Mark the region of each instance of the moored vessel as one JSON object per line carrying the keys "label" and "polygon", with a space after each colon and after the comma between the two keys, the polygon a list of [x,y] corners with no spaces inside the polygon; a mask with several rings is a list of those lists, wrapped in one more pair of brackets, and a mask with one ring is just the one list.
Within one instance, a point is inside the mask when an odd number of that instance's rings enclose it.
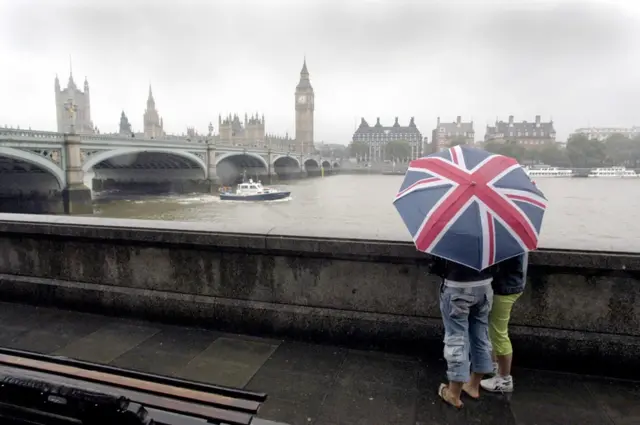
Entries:
{"label": "moored vessel", "polygon": [[554,167],[530,168],[526,167],[525,171],[529,177],[573,177],[573,170],[569,169],[565,169]]}
{"label": "moored vessel", "polygon": [[597,177],[620,178],[636,178],[640,176],[633,170],[626,169],[625,167],[605,167],[603,168],[596,168],[592,170],[588,175],[588,177]]}

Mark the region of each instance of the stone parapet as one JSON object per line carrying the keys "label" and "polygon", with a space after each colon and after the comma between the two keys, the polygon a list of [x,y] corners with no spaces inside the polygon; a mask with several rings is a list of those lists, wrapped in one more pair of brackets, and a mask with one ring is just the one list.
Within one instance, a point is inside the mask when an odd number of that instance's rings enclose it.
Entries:
{"label": "stone parapet", "polygon": [[[295,229],[248,224],[239,230],[220,223],[190,223],[55,216],[0,214],[0,299],[54,305],[113,314],[127,314],[173,321],[187,321],[202,325],[247,332],[280,334],[396,349],[438,352],[442,349],[437,277],[428,274],[429,257],[416,251],[410,241],[368,237],[365,233],[338,238],[323,234],[297,235]],[[640,347],[640,283],[640,254],[541,249],[531,254],[528,288],[513,310],[514,344],[533,363],[552,355],[555,362],[574,366],[594,361],[608,365],[608,373],[627,370],[639,364],[635,354]]]}

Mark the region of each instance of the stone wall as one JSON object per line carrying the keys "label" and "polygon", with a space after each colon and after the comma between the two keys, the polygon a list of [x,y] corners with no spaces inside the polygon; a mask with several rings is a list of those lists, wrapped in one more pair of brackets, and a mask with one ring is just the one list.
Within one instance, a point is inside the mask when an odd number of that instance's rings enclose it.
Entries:
{"label": "stone wall", "polygon": [[[322,236],[300,236],[289,234],[286,228],[265,228],[248,225],[240,232],[220,224],[192,223],[0,214],[0,299],[47,304],[111,314],[128,314],[141,317],[196,324],[241,332],[275,334],[358,345],[374,345],[386,349],[440,354],[442,334],[438,303],[439,279],[428,274],[428,258],[404,241],[341,239]],[[640,347],[640,262],[639,254],[542,250],[532,253],[528,288],[514,310],[512,331],[520,363],[570,369],[599,366],[589,372],[628,375],[630,370],[640,371],[637,351]]]}

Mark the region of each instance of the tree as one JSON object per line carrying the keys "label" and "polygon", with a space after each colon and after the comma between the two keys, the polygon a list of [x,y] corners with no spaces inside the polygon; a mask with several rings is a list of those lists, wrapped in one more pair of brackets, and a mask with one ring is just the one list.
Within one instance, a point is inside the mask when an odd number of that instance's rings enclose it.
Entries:
{"label": "tree", "polygon": [[346,150],[347,150],[345,146],[336,146],[333,150],[332,148],[332,153],[334,158],[341,158],[341,159],[346,157]]}
{"label": "tree", "polygon": [[622,134],[616,133],[608,137],[605,142],[606,161],[608,165],[634,165],[638,149],[636,143]]}
{"label": "tree", "polygon": [[336,146],[330,147],[324,144],[320,150],[320,155],[325,158],[344,158],[345,156],[346,147],[342,146]]}
{"label": "tree", "polygon": [[457,146],[460,145],[466,145],[467,143],[467,138],[463,136],[456,136],[450,140],[448,146],[451,147]]}
{"label": "tree", "polygon": [[355,141],[350,144],[348,148],[349,156],[352,157],[362,157],[369,154],[369,147],[366,143],[358,141]]}
{"label": "tree", "polygon": [[490,141],[484,144],[484,149],[490,152],[514,158],[519,162],[525,161],[526,149],[515,141],[505,140],[504,142]]}
{"label": "tree", "polygon": [[633,168],[640,168],[640,136],[636,136],[631,142],[633,147],[630,157],[630,163]]}
{"label": "tree", "polygon": [[586,135],[581,134],[577,134],[570,137],[567,143],[567,155],[573,167],[578,168],[590,168],[603,165],[607,156],[606,153],[606,147],[603,142],[589,139]]}
{"label": "tree", "polygon": [[541,148],[534,150],[535,159],[542,163],[547,165],[554,166],[566,167],[571,165],[565,149],[562,149],[557,143],[553,142],[545,143]]}
{"label": "tree", "polygon": [[411,157],[411,147],[409,143],[403,140],[397,140],[388,142],[385,147],[385,155],[387,159],[407,159]]}

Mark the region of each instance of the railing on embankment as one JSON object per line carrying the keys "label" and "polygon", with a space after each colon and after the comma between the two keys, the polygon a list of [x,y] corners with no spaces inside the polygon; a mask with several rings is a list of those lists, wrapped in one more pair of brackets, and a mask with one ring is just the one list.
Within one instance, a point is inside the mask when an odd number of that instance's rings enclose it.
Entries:
{"label": "railing on embankment", "polygon": [[[109,314],[127,314],[172,321],[178,321],[249,333],[268,333],[350,344],[371,344],[387,349],[440,353],[442,334],[438,300],[439,281],[428,273],[428,258],[406,241],[347,239],[291,235],[288,229],[248,225],[238,230],[219,224],[0,214],[0,300],[45,304]],[[640,254],[551,250],[541,250],[531,254],[528,289],[514,307],[512,333],[520,364],[569,369],[591,367],[593,373],[640,375]]]}

